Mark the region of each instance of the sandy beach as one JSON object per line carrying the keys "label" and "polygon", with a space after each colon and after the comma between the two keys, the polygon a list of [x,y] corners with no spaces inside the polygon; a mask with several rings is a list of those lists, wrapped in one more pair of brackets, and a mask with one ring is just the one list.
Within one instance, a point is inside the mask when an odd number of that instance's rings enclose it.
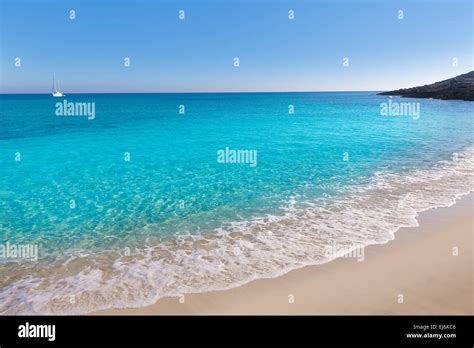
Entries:
{"label": "sandy beach", "polygon": [[419,227],[403,228],[397,232],[394,240],[382,245],[375,245],[365,248],[364,261],[359,261],[355,258],[340,258],[326,264],[306,267],[292,271],[278,278],[256,280],[234,289],[196,294],[187,294],[181,298],[164,298],[149,306],[141,308],[105,310],[94,314],[109,315],[202,314],[473,314],[473,230],[474,194],[460,198],[456,204],[448,208],[439,208],[421,213],[418,218]]}

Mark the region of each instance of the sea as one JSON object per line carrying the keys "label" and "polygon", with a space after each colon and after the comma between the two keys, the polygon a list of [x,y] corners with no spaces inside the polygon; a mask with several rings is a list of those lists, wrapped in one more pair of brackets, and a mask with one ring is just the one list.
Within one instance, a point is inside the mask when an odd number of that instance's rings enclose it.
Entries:
{"label": "sea", "polygon": [[0,314],[83,314],[103,309],[143,307],[161,298],[236,287],[256,279],[276,277],[303,266],[323,264],[343,255],[340,251],[386,243],[394,239],[399,228],[417,225],[418,213],[430,209],[449,206],[473,190],[474,131],[472,102],[406,98],[382,96],[374,92],[317,92],[305,93],[73,94],[58,99],[48,95],[0,95]]}

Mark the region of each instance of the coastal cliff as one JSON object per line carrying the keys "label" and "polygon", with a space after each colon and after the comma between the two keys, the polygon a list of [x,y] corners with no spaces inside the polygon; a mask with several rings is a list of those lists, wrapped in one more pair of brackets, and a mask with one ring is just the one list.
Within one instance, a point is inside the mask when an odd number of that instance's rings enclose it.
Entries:
{"label": "coastal cliff", "polygon": [[428,98],[448,100],[457,99],[468,101],[474,101],[474,71],[452,78],[431,84],[422,86],[403,89],[379,93],[379,95],[396,95],[404,97],[419,98]]}

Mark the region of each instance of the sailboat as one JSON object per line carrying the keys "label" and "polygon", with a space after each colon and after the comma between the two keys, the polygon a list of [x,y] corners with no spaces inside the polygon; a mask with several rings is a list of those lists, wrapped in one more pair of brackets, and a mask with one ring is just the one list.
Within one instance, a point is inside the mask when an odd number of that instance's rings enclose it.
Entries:
{"label": "sailboat", "polygon": [[53,97],[63,97],[65,96],[60,90],[59,82],[55,80],[55,78],[53,74],[53,86],[52,93]]}

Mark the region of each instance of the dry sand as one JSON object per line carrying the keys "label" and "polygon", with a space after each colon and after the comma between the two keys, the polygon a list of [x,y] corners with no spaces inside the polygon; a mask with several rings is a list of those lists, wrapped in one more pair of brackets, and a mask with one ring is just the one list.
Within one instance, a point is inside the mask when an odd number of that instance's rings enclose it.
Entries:
{"label": "dry sand", "polygon": [[[435,209],[423,213],[418,217],[419,227],[399,229],[394,240],[382,245],[376,245],[365,248],[365,261],[359,262],[354,258],[341,258],[323,265],[311,266],[292,271],[278,278],[257,280],[230,290],[185,295],[184,304],[177,298],[164,298],[147,307],[132,309],[118,309],[101,311],[97,314],[129,315],[180,314],[473,314],[473,230],[474,194],[462,197],[453,207]],[[460,251],[458,256],[452,255],[455,247]],[[399,295],[403,295],[403,303],[399,303]],[[289,303],[292,297],[295,303]]]}

